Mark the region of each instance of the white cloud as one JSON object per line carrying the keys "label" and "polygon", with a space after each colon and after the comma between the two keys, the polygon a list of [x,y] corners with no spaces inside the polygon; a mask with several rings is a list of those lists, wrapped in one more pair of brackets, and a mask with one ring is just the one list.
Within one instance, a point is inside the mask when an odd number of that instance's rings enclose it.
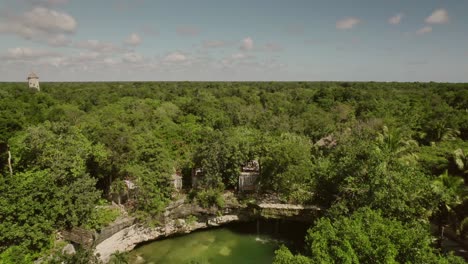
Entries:
{"label": "white cloud", "polygon": [[60,34],[49,38],[47,42],[48,44],[52,46],[59,47],[69,46],[72,42],[67,36],[63,34]]}
{"label": "white cloud", "polygon": [[68,2],[68,0],[46,0],[48,4],[53,5],[60,5],[67,4]]}
{"label": "white cloud", "polygon": [[399,13],[394,16],[390,18],[389,17],[388,23],[393,25],[397,25],[400,24],[402,19],[404,15],[403,13]]}
{"label": "white cloud", "polygon": [[232,54],[230,57],[231,59],[238,60],[247,58],[247,55],[243,53],[235,53],[237,54]]}
{"label": "white cloud", "polygon": [[445,24],[449,22],[449,17],[448,12],[444,9],[437,9],[428,17],[426,18],[425,22],[429,24]]}
{"label": "white cloud", "polygon": [[41,7],[37,7],[30,11],[23,14],[23,20],[21,25],[28,29],[35,30],[35,29],[47,32],[54,33],[74,33],[77,27],[77,23],[75,19],[69,14],[45,8]]}
{"label": "white cloud", "polygon": [[424,35],[424,34],[432,32],[432,27],[428,26],[426,26],[420,29],[415,33],[418,35]]}
{"label": "white cloud", "polygon": [[139,34],[135,33],[133,33],[125,40],[125,44],[133,46],[137,46],[141,44],[142,43],[142,39]]}
{"label": "white cloud", "polygon": [[75,44],[76,49],[77,48],[104,53],[112,53],[121,52],[123,49],[120,47],[115,45],[115,44],[108,42],[104,42],[97,40],[85,40],[87,41],[82,41]]}
{"label": "white cloud", "polygon": [[242,43],[240,49],[246,51],[252,50],[254,47],[254,43],[252,38],[250,37],[248,37],[244,39],[243,38]]}
{"label": "white cloud", "polygon": [[224,47],[228,44],[224,41],[218,41],[214,40],[216,41],[204,41],[203,43],[203,47],[206,48],[219,48]]}
{"label": "white cloud", "polygon": [[94,60],[98,59],[101,55],[101,53],[95,52],[80,52],[77,57],[78,60],[81,61],[87,61]]}
{"label": "white cloud", "polygon": [[42,7],[37,7],[29,11],[19,15],[8,13],[4,13],[0,18],[0,33],[14,34],[26,39],[30,39],[39,40],[39,41],[56,43],[56,40],[60,35],[71,34],[75,33],[78,25],[75,19],[67,13]]}
{"label": "white cloud", "polygon": [[284,49],[281,45],[274,43],[268,43],[264,45],[262,50],[264,51],[271,52],[279,52],[284,50]]}
{"label": "white cloud", "polygon": [[118,61],[116,59],[112,58],[107,58],[103,60],[104,63],[108,65],[114,65],[118,63]]}
{"label": "white cloud", "polygon": [[115,58],[111,58],[109,54],[104,54],[99,52],[91,51],[83,51],[79,53],[79,54],[67,57],[62,61],[61,60],[62,65],[72,66],[79,67],[87,67],[99,65],[106,64],[108,60],[116,60]]}
{"label": "white cloud", "polygon": [[221,61],[222,66],[225,67],[232,66],[239,63],[251,63],[255,56],[251,54],[248,54],[241,52],[237,53],[236,53],[229,55],[231,56],[226,57],[223,59]]}
{"label": "white cloud", "polygon": [[348,18],[347,18],[340,20],[336,22],[336,28],[342,30],[351,29],[360,23],[362,21],[359,19],[354,17],[350,17]]}
{"label": "white cloud", "polygon": [[28,48],[20,47],[15,47],[17,48],[12,48],[7,51],[6,53],[1,56],[1,58],[9,60],[24,60],[39,59],[49,57],[57,57],[61,55],[56,52],[44,50],[40,50]]}
{"label": "white cloud", "polygon": [[29,2],[34,5],[44,5],[48,6],[63,5],[68,3],[70,1],[66,0],[26,0]]}
{"label": "white cloud", "polygon": [[132,63],[138,63],[143,61],[144,59],[142,55],[138,53],[132,52],[131,52],[123,55],[122,60],[123,62]]}
{"label": "white cloud", "polygon": [[165,62],[175,63],[186,62],[188,59],[186,55],[180,52],[172,52],[165,56],[164,61]]}

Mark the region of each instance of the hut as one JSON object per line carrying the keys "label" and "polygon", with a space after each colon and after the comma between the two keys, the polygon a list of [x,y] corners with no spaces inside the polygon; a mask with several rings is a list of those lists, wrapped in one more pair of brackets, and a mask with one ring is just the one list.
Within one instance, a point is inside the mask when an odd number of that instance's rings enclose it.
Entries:
{"label": "hut", "polygon": [[28,76],[27,78],[28,82],[29,88],[32,89],[39,91],[40,91],[39,78],[34,72],[31,72]]}
{"label": "hut", "polygon": [[260,174],[260,168],[259,163],[257,160],[253,160],[244,164],[241,168],[241,172],[239,176],[239,190],[240,192],[251,191],[255,191],[257,186],[256,183],[258,178]]}
{"label": "hut", "polygon": [[124,180],[118,180],[113,182],[111,186],[110,199],[114,202],[120,205],[121,204],[135,199],[136,198],[136,194],[137,188],[136,184],[127,178]]}
{"label": "hut", "polygon": [[192,188],[197,187],[197,184],[200,180],[203,175],[203,170],[200,168],[194,168],[192,169],[191,178]]}
{"label": "hut", "polygon": [[178,191],[180,191],[182,189],[183,185],[183,179],[181,171],[179,170],[174,169],[175,172],[172,175],[172,179],[174,188]]}
{"label": "hut", "polygon": [[328,136],[322,138],[314,144],[319,147],[329,148],[332,148],[336,146],[337,145],[337,141],[336,140],[332,135],[328,135]]}

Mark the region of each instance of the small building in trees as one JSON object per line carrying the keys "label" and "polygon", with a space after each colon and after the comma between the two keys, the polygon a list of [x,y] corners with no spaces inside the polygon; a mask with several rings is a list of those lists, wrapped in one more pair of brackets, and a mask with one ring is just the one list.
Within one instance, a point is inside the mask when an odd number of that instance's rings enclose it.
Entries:
{"label": "small building in trees", "polygon": [[240,192],[251,191],[255,191],[257,186],[257,180],[260,174],[260,168],[259,163],[257,160],[253,160],[248,162],[241,167],[241,172],[239,176],[239,190]]}
{"label": "small building in trees", "polygon": [[174,169],[175,171],[172,175],[172,179],[174,188],[178,191],[180,191],[182,189],[183,185],[183,179],[181,171],[179,170]]}
{"label": "small building in trees", "polygon": [[319,147],[329,148],[332,148],[336,146],[337,145],[337,141],[336,140],[332,135],[328,135],[328,136],[322,138],[314,144]]}
{"label": "small building in trees", "polygon": [[112,183],[110,189],[110,199],[114,202],[120,205],[132,200],[136,199],[136,194],[137,188],[136,184],[127,178],[128,179],[122,180],[117,180]]}
{"label": "small building in trees", "polygon": [[193,168],[192,171],[191,175],[191,179],[192,187],[197,187],[198,182],[200,181],[204,174],[202,168]]}
{"label": "small building in trees", "polygon": [[34,72],[31,72],[28,76],[27,78],[28,82],[29,88],[32,89],[39,91],[40,91],[39,78]]}

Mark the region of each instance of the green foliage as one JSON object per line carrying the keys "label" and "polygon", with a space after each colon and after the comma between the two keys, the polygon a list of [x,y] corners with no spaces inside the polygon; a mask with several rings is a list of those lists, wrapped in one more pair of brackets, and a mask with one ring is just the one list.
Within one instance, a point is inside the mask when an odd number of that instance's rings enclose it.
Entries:
{"label": "green foliage", "polygon": [[420,162],[424,170],[428,173],[436,176],[442,174],[447,170],[450,174],[455,175],[464,176],[464,165],[466,161],[466,157],[464,157],[464,153],[468,152],[468,141],[456,140],[444,141],[436,143],[429,146],[425,146],[421,147],[418,154]]}
{"label": "green foliage", "polygon": [[120,209],[116,208],[102,207],[97,207],[91,214],[87,219],[86,223],[83,225],[88,229],[97,230],[98,232],[102,228],[106,226],[116,220],[120,215]]}
{"label": "green foliage", "polygon": [[331,220],[327,218],[323,218],[318,221],[314,227],[310,229],[307,236],[307,240],[310,250],[310,255],[314,263],[444,263],[448,263],[446,259],[438,254],[431,246],[432,242],[428,230],[420,224],[414,223],[403,224],[402,222],[382,217],[379,213],[368,208],[364,208],[357,211],[349,217],[344,216]]}
{"label": "green foliage", "polygon": [[440,197],[439,199],[441,203],[448,207],[453,207],[462,203],[468,196],[468,189],[465,187],[463,178],[455,176],[450,176],[447,171],[441,175],[433,181],[432,186],[436,194]]}
{"label": "green foliage", "polygon": [[46,122],[42,125],[29,128],[10,140],[11,147],[14,158],[14,175],[3,178],[2,191],[0,215],[1,221],[0,225],[2,246],[19,245],[33,252],[37,252],[50,247],[49,237],[54,230],[78,226],[86,222],[91,214],[100,195],[99,191],[95,189],[96,181],[86,171],[87,162],[91,157],[100,155],[93,146],[76,128],[67,127],[62,124]]}
{"label": "green foliage", "polygon": [[30,250],[21,246],[13,246],[9,247],[4,251],[0,253],[0,263],[5,264],[28,264],[33,263],[34,258],[37,258],[37,254],[30,253]]}
{"label": "green foliage", "polygon": [[468,235],[468,217],[465,217],[461,222],[459,227],[460,231],[460,235],[461,239],[467,239]]}
{"label": "green foliage", "polygon": [[102,263],[96,255],[95,257],[93,250],[91,249],[78,248],[75,254],[71,255],[63,253],[61,253],[57,254],[47,261],[47,263],[52,264],[102,264]]}
{"label": "green foliage", "polygon": [[124,252],[121,252],[123,253],[117,251],[116,253],[112,254],[112,255],[109,261],[109,264],[129,264],[129,258],[128,253]]}
{"label": "green foliage", "polygon": [[311,176],[312,163],[311,162],[311,142],[306,138],[291,134],[284,134],[279,137],[270,137],[265,139],[263,154],[260,160],[261,166],[261,180],[262,188],[274,191],[284,196],[292,202],[307,202],[312,198],[304,189],[309,190],[313,183]]}
{"label": "green foliage", "polygon": [[[241,165],[253,159],[259,160],[261,177],[257,181],[259,192],[276,193],[285,201],[293,203],[312,203],[322,206],[325,216],[348,217],[365,206],[380,211],[384,224],[390,219],[402,221],[406,225],[415,221],[448,223],[462,233],[468,205],[462,195],[455,195],[451,184],[437,176],[447,171],[450,177],[458,177],[458,189],[466,188],[466,160],[468,132],[468,117],[466,110],[468,91],[465,84],[409,83],[268,82],[250,83],[181,83],[44,83],[41,93],[33,93],[20,84],[0,83],[0,176],[0,230],[0,252],[2,258],[15,263],[27,262],[50,248],[54,230],[83,225],[99,229],[114,217],[112,212],[94,211],[99,199],[109,199],[112,193],[128,194],[127,209],[145,220],[155,220],[172,198],[173,185],[171,177],[174,168],[183,171],[185,188],[191,168],[202,168],[204,174],[198,187],[191,194],[203,207],[224,206],[222,191],[236,189]],[[281,263],[308,261],[301,257],[293,256],[283,248],[277,252]],[[334,144],[325,146],[315,143],[325,137],[333,139]],[[9,176],[8,149],[12,155],[13,176]],[[124,180],[130,180],[137,187],[129,191]],[[354,256],[359,259],[364,252]]]}
{"label": "green foliage", "polygon": [[222,190],[218,189],[202,189],[196,191],[191,194],[193,200],[194,199],[201,207],[206,208],[208,208],[213,206],[217,206],[218,208],[222,208],[225,206],[225,202],[223,197],[222,194]]}
{"label": "green foliage", "polygon": [[189,215],[186,220],[187,225],[191,225],[197,222],[198,220],[198,218],[197,217],[193,215]]}
{"label": "green foliage", "polygon": [[214,188],[219,188],[222,184],[230,189],[237,188],[238,178],[241,166],[248,161],[255,159],[259,151],[259,133],[255,130],[239,127],[239,128],[227,130],[223,132],[217,131],[208,131],[206,136],[196,152],[194,159],[196,165],[203,169],[203,173],[202,186]]}
{"label": "green foliage", "polygon": [[467,152],[460,148],[458,148],[453,152],[453,156],[455,164],[462,174],[467,175],[468,175],[468,157]]}
{"label": "green foliage", "polygon": [[312,264],[313,262],[308,258],[304,256],[298,255],[293,255],[288,248],[283,245],[278,249],[275,252],[274,264]]}

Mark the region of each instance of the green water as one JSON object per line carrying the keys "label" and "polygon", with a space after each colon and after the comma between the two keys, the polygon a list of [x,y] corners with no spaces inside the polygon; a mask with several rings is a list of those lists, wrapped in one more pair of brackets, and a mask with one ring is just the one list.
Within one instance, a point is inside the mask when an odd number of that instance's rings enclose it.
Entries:
{"label": "green water", "polygon": [[158,263],[171,264],[183,264],[187,263],[194,264],[212,264],[217,263],[228,264],[232,263],[239,264],[239,263],[246,264],[250,263],[261,264],[263,263],[268,264],[272,263],[274,252],[278,247],[278,242],[263,234],[259,240],[256,235],[236,232],[228,228],[219,228],[210,230],[198,232],[186,235],[153,242],[140,247],[130,253],[130,263],[135,264],[154,264]]}

